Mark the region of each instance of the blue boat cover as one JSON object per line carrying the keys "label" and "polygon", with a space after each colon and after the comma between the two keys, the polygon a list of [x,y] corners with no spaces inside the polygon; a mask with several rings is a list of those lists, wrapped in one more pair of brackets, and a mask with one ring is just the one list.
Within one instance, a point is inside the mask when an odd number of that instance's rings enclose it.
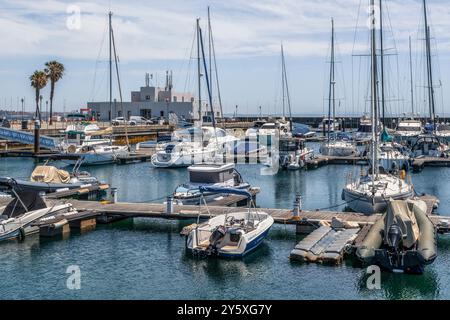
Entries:
{"label": "blue boat cover", "polygon": [[206,186],[201,186],[200,185],[199,190],[201,193],[210,192],[214,193],[231,194],[241,195],[246,197],[251,199],[252,195],[252,194],[246,190],[230,188],[225,188]]}

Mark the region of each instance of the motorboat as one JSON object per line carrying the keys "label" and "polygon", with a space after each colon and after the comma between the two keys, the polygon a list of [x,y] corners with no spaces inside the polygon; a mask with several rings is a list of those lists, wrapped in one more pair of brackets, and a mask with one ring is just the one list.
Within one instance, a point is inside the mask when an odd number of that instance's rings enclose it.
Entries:
{"label": "motorboat", "polygon": [[158,168],[164,168],[187,167],[194,164],[209,163],[213,163],[216,156],[215,150],[211,148],[205,147],[200,143],[190,142],[173,142],[171,143],[165,144],[164,150],[159,151],[151,157],[151,161],[152,165]]}
{"label": "motorboat", "polygon": [[313,149],[307,147],[305,142],[303,139],[295,138],[280,138],[279,140],[278,149],[272,150],[271,151],[265,164],[266,166],[271,167],[277,166],[282,169],[289,170],[298,170],[304,168],[307,164],[308,161],[314,159],[315,155]]}
{"label": "motorboat", "polygon": [[64,151],[74,152],[77,148],[86,146],[105,145],[111,144],[112,128],[100,129],[97,124],[87,124],[79,123],[68,125],[64,132],[63,132],[65,136],[63,140],[60,145],[61,149]]}
{"label": "motorboat", "polygon": [[379,165],[387,172],[395,172],[401,170],[408,171],[410,166],[409,163],[410,158],[408,152],[407,148],[397,143],[393,142],[384,142],[379,145],[378,157]]}
{"label": "motorboat", "polygon": [[[99,184],[98,180],[85,171],[79,171],[79,166],[81,165],[81,161],[79,158],[78,161],[74,166],[72,172],[69,172],[48,164],[48,160],[42,165],[36,166],[31,175],[29,180],[14,179],[16,186],[22,190],[26,190],[38,192],[51,193],[59,190],[76,189]],[[1,178],[4,179],[11,179],[9,178]]]}
{"label": "motorboat", "polygon": [[389,199],[387,206],[387,211],[382,218],[378,220],[370,230],[360,246],[357,247],[356,256],[366,265],[377,265],[386,270],[393,272],[401,272],[417,274],[422,274],[425,266],[430,264],[437,258],[436,237],[436,231],[433,223],[426,214],[427,206],[425,202],[420,200],[413,200],[401,201]]}
{"label": "motorboat", "polygon": [[293,126],[293,131],[292,133],[293,137],[302,138],[311,138],[315,136],[316,134],[316,132],[312,131],[310,127],[307,125],[298,123],[294,123]]}
{"label": "motorboat", "polygon": [[[103,145],[94,145],[92,146],[85,146],[79,147],[74,150],[70,150],[65,154],[68,156],[79,157],[81,160],[81,166],[88,166],[110,164],[116,163],[119,157],[125,157],[129,155],[129,150],[127,146]],[[66,164],[71,165],[75,165],[79,160],[63,160]]]}
{"label": "motorboat", "polygon": [[228,164],[199,164],[188,167],[189,177],[189,182],[181,185],[176,188],[173,194],[174,200],[180,204],[186,205],[200,204],[200,200],[203,199],[207,202],[226,196],[227,194],[211,192],[204,192],[203,194],[199,191],[200,186],[209,186],[217,188],[229,188],[246,190],[250,188],[250,184],[244,181],[240,173],[236,169],[234,163]]}
{"label": "motorboat", "polygon": [[416,119],[410,118],[412,119],[400,119],[398,123],[397,128],[394,134],[394,137],[397,142],[402,142],[404,141],[411,145],[412,145],[423,132],[422,125],[421,121]]}
{"label": "motorboat", "polygon": [[235,147],[239,139],[228,133],[223,128],[217,128],[205,126],[200,128],[195,127],[182,130],[182,132],[187,132],[189,135],[181,135],[181,130],[174,135],[172,142],[162,144],[157,150],[156,154],[153,155],[151,161],[154,166],[159,168],[182,167],[187,167],[194,164],[207,163],[213,163],[217,158],[221,159]]}
{"label": "motorboat", "polygon": [[[216,256],[226,258],[241,258],[258,248],[267,236],[274,220],[269,214],[261,211],[250,204],[246,211],[242,211],[232,212],[216,216],[201,224],[198,222],[196,227],[189,233],[186,243],[186,249],[196,255]],[[253,199],[251,193],[245,190],[229,189],[209,187],[200,187],[200,193],[207,193],[209,192],[233,194],[245,196],[249,200]]]}
{"label": "motorboat", "polygon": [[246,131],[245,136],[249,138],[253,138],[257,137],[257,140],[260,141],[270,147],[273,137],[277,136],[282,137],[288,137],[293,135],[290,129],[290,122],[280,118],[280,120],[265,122],[259,127],[251,128]]}
{"label": "motorboat", "polygon": [[328,130],[329,127],[330,131],[331,132],[336,132],[340,130],[341,124],[339,120],[332,118],[324,117],[318,127],[317,131],[319,132],[326,133]]}
{"label": "motorboat", "polygon": [[[363,143],[368,142],[371,140],[372,136],[372,119],[368,116],[365,113],[360,119],[357,131],[354,134],[354,140],[357,142]],[[379,121],[377,121],[376,132],[378,135],[381,131],[381,125]]]}
{"label": "motorboat", "polygon": [[17,238],[22,241],[26,235],[40,231],[38,227],[32,224],[47,216],[52,216],[62,214],[68,214],[77,213],[70,203],[55,205],[48,205],[42,197],[36,191],[22,190],[16,183],[14,179],[10,178],[0,178],[0,184],[1,190],[6,190],[13,195],[12,199],[6,206],[0,207],[0,241]]}
{"label": "motorboat", "polygon": [[415,158],[420,157],[434,157],[439,158],[448,156],[449,148],[447,144],[443,143],[436,135],[430,134],[424,134],[419,136],[416,142],[412,145],[411,150],[411,157]]}
{"label": "motorboat", "polygon": [[447,142],[448,144],[450,141],[450,124],[448,123],[442,123],[437,125],[435,133],[436,136],[443,141]]}
{"label": "motorboat", "polygon": [[354,155],[355,156],[359,154],[359,152],[356,146],[352,143],[348,141],[340,140],[331,140],[325,142],[320,146],[320,150],[319,151],[322,155],[331,156],[338,156],[343,157],[350,156]]}

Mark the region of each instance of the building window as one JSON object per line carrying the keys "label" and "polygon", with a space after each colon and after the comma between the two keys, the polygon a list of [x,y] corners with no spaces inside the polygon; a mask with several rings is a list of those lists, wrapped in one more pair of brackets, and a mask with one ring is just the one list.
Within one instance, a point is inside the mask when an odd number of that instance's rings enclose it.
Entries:
{"label": "building window", "polygon": [[118,117],[122,117],[122,111],[118,111]]}
{"label": "building window", "polygon": [[164,117],[164,111],[160,111],[160,117]]}
{"label": "building window", "polygon": [[131,111],[128,111],[127,114],[127,119],[130,119],[131,115]]}
{"label": "building window", "polygon": [[150,95],[146,95],[145,99],[147,100],[151,100],[151,96]]}
{"label": "building window", "polygon": [[173,102],[177,102],[177,97],[175,96],[173,96]]}

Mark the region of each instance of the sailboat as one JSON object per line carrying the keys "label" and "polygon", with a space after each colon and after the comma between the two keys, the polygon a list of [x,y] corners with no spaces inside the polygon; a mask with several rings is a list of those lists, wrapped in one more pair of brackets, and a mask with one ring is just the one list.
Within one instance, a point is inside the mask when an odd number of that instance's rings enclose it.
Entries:
{"label": "sailboat", "polygon": [[409,38],[409,66],[410,76],[411,114],[408,116],[405,114],[403,118],[399,119],[398,123],[394,137],[397,142],[405,142],[410,145],[412,145],[423,131],[422,124],[419,119],[415,119],[414,104],[414,88],[413,81],[412,60],[412,56],[411,35]]}
{"label": "sailboat", "polygon": [[334,132],[334,124],[336,123],[335,114],[336,101],[335,96],[335,47],[334,21],[332,18],[331,22],[332,26],[331,47],[330,81],[329,86],[329,102],[328,111],[327,134],[327,141],[322,144],[320,148],[320,152],[322,155],[335,156],[345,156],[356,155],[358,151],[355,145],[347,141],[341,140],[336,139],[331,137],[331,133]]}
{"label": "sailboat", "polygon": [[[239,139],[228,133],[225,129],[217,128],[216,117],[213,105],[211,86],[211,78],[206,61],[202,30],[200,26],[200,19],[196,19],[196,26],[197,50],[198,100],[198,111],[199,121],[196,127],[187,129],[196,133],[191,136],[192,139],[183,139],[183,141],[173,141],[163,145],[163,149],[153,155],[151,161],[153,166],[161,168],[182,167],[187,167],[194,164],[207,163],[212,163],[219,159],[223,160],[223,156],[232,149]],[[208,96],[208,102],[210,109],[209,115],[212,125],[203,125],[203,121],[202,102],[201,97],[202,95],[201,86],[202,67],[205,77]]]}
{"label": "sailboat", "polygon": [[440,139],[439,135],[437,135],[437,127],[435,111],[435,97],[433,77],[432,57],[431,50],[431,42],[430,27],[428,23],[428,17],[426,0],[423,0],[424,29],[425,37],[426,61],[427,83],[428,99],[430,118],[430,122],[425,127],[426,133],[419,136],[416,142],[412,145],[411,154],[414,157],[422,156],[435,157],[439,157],[448,156],[449,147],[444,140]]}
{"label": "sailboat", "polygon": [[371,116],[374,121],[372,122],[371,157],[371,167],[369,172],[358,179],[347,184],[344,188],[342,194],[342,198],[347,202],[347,206],[354,211],[366,214],[370,214],[384,212],[387,207],[387,199],[402,200],[412,198],[414,194],[413,186],[396,176],[381,172],[378,163],[378,153],[377,153],[379,142],[376,127],[376,123],[378,123],[377,92],[377,74],[376,37],[374,0],[370,0],[370,4],[371,33],[370,32],[371,43],[370,47],[371,51]]}
{"label": "sailboat", "polygon": [[391,172],[395,173],[401,170],[407,171],[409,168],[409,155],[406,149],[401,145],[393,141],[392,137],[388,132],[385,119],[386,102],[385,93],[385,81],[386,77],[385,72],[385,59],[384,40],[383,17],[383,10],[382,1],[380,0],[379,5],[379,15],[380,27],[379,31],[380,45],[380,69],[381,78],[379,83],[381,84],[381,99],[380,99],[382,111],[382,119],[383,129],[380,136],[381,143],[378,145],[378,149],[375,151],[378,153],[377,158],[379,162],[379,166],[383,168],[387,172]]}

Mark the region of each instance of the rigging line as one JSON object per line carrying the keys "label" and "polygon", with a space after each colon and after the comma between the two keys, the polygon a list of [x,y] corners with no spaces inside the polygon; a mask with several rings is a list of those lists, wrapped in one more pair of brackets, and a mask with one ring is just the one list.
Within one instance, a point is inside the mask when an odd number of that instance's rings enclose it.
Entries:
{"label": "rigging line", "polygon": [[190,83],[191,75],[190,77],[191,71],[191,67],[193,58],[193,54],[195,46],[196,32],[196,28],[194,28],[193,36],[192,39],[191,50],[189,56],[189,61],[187,71],[184,88],[184,93],[185,91],[186,93],[188,85],[190,88]]}
{"label": "rigging line", "polygon": [[120,103],[122,114],[124,117],[125,121],[124,126],[125,124],[125,133],[126,143],[129,150],[130,148],[127,127],[128,127],[127,123],[129,119],[127,119],[128,117],[124,114],[123,105],[123,101],[119,71],[118,62],[116,49],[114,32],[113,31],[112,26],[111,29],[111,35],[113,47],[114,56],[116,73],[118,84],[119,95],[120,99]]}
{"label": "rigging line", "polygon": [[102,37],[100,42],[100,46],[95,64],[94,73],[93,83],[91,91],[91,100],[94,101],[95,99],[95,93],[96,81],[97,75],[98,65],[100,62],[100,57],[103,50],[103,48],[106,36],[107,26],[108,26],[107,21],[105,16],[105,21],[103,33],[103,37]]}
{"label": "rigging line", "polygon": [[[223,106],[222,102],[221,93],[219,82],[218,70],[216,56],[214,40],[213,36],[211,23],[209,23],[210,32],[210,36],[212,52],[214,65],[215,75],[216,85],[217,89],[220,112],[222,118],[224,117],[223,110]],[[223,120],[223,126],[225,129],[225,123]]]}

